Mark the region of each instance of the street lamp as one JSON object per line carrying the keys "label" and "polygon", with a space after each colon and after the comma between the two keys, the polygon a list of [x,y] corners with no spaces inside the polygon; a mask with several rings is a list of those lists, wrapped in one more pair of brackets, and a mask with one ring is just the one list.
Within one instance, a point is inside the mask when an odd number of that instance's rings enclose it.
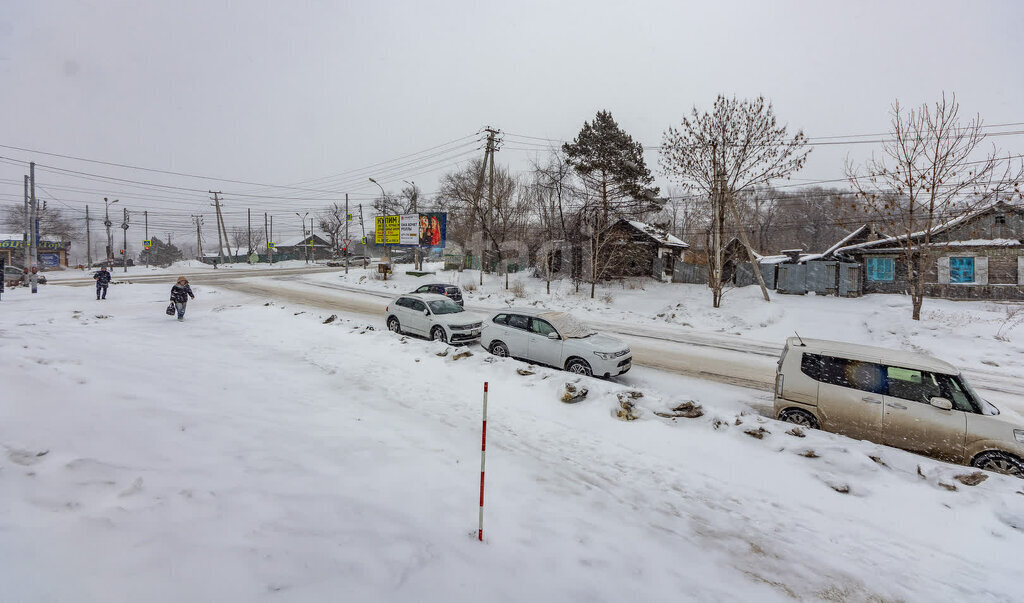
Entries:
{"label": "street lamp", "polygon": [[[302,226],[302,234],[304,238],[306,233],[305,228],[305,219],[309,213],[308,211],[303,214],[299,214],[298,212],[294,213],[300,218]],[[309,262],[309,252],[307,247],[305,254],[305,258],[307,265]],[[312,231],[310,234],[311,239],[310,244],[312,244]]]}
{"label": "street lamp", "polygon": [[108,201],[108,198],[104,198],[105,206],[105,219],[104,224],[106,228],[108,241],[107,248],[107,259],[112,269],[113,260],[112,245],[112,236],[111,229],[112,223],[109,217],[109,206],[118,203],[120,200]]}

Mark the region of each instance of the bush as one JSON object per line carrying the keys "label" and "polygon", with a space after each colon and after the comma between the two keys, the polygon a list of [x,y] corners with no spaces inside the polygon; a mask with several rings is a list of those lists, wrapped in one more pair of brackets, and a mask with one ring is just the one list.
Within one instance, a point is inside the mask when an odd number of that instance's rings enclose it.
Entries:
{"label": "bush", "polygon": [[510,284],[509,290],[515,297],[520,298],[526,297],[527,293],[527,289],[525,283],[522,281],[517,279]]}
{"label": "bush", "polygon": [[468,292],[472,292],[477,291],[478,287],[476,283],[472,281],[468,281],[470,282],[463,283],[461,286],[462,289]]}
{"label": "bush", "polygon": [[608,305],[612,304],[614,299],[612,295],[610,293],[606,292],[600,298],[601,301]]}

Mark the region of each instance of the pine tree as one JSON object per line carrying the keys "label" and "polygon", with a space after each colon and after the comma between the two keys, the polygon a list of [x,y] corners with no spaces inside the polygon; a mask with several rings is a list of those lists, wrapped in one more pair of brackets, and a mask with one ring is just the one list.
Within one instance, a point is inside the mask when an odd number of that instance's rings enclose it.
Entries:
{"label": "pine tree", "polygon": [[182,259],[183,255],[180,249],[172,244],[163,242],[154,235],[150,249],[142,251],[139,256],[140,262],[155,265],[165,267],[169,266],[173,263]]}

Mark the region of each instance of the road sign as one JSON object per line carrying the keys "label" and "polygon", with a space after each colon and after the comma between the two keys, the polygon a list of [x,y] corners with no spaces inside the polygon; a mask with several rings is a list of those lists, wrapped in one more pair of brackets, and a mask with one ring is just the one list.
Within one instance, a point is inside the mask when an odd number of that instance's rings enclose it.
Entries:
{"label": "road sign", "polygon": [[129,226],[127,222],[123,222],[121,226],[122,229],[126,230],[130,227]]}
{"label": "road sign", "polygon": [[367,237],[362,237],[362,244],[365,245],[367,244]]}
{"label": "road sign", "polygon": [[144,239],[142,243],[147,248],[152,245],[152,241],[148,239]]}
{"label": "road sign", "polygon": [[268,245],[269,249],[274,250],[272,249],[276,249],[276,243],[272,242],[270,242],[266,245]]}
{"label": "road sign", "polygon": [[346,248],[351,244],[352,240],[349,238],[343,238],[342,241],[342,246]]}
{"label": "road sign", "polygon": [[353,218],[352,214],[346,214],[346,221],[352,221],[353,219]]}

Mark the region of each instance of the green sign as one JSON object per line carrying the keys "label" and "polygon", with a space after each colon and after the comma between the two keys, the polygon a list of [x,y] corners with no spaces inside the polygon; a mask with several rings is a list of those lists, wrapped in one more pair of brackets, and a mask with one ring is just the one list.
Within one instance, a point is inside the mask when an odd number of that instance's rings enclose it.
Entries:
{"label": "green sign", "polygon": [[276,243],[272,242],[268,242],[268,248],[272,250],[275,249],[276,249]]}
{"label": "green sign", "polygon": [[151,240],[147,239],[146,239],[142,241],[143,245],[147,247],[151,246],[152,244]]}

